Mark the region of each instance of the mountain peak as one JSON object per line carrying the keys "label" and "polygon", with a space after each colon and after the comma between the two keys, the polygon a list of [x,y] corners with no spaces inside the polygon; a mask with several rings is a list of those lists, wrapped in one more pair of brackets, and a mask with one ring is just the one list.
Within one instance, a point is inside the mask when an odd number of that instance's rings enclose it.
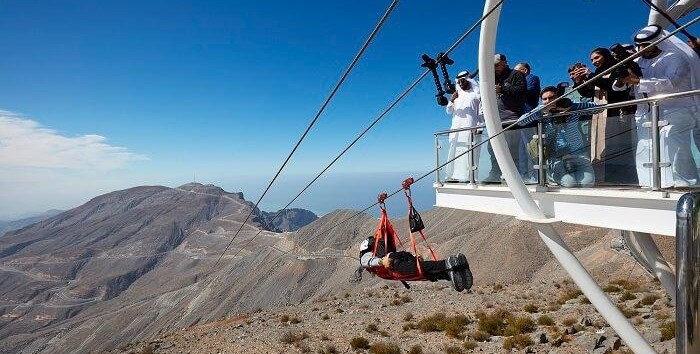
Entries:
{"label": "mountain peak", "polygon": [[212,184],[206,184],[206,185],[199,183],[193,182],[188,183],[177,187],[176,189],[184,190],[192,192],[210,194],[218,195],[231,194],[239,194],[241,198],[243,198],[241,193],[229,193],[224,190],[220,187]]}

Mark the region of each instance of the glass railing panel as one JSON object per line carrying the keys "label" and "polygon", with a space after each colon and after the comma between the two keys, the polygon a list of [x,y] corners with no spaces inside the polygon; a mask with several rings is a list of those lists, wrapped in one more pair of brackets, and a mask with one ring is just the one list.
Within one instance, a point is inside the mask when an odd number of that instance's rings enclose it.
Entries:
{"label": "glass railing panel", "polygon": [[476,171],[478,170],[479,156],[481,147],[477,147],[470,151],[470,148],[481,142],[482,137],[481,133],[481,129],[471,129],[467,130],[436,135],[438,148],[437,161],[439,166],[454,158],[460,156],[440,169],[438,172],[438,181],[441,183],[471,183],[476,182]]}
{"label": "glass railing panel", "polygon": [[591,159],[595,175],[595,186],[639,186],[639,181],[635,165],[635,153],[638,142],[638,130],[633,110],[610,109],[593,115],[590,124],[589,136],[586,142],[587,153]]}
{"label": "glass railing panel", "polygon": [[596,176],[594,170],[594,163],[591,159],[591,144],[588,137],[596,135],[583,130],[596,124],[581,124],[591,116],[575,115],[556,117],[549,120],[545,119],[543,124],[545,165],[546,166],[547,184],[569,188],[593,187],[596,182]]}
{"label": "glass railing panel", "polygon": [[[528,145],[537,133],[537,127],[518,127],[516,126],[504,132],[503,134],[516,167],[522,179],[525,184],[538,184],[538,178],[537,171],[534,167],[537,163],[537,158],[528,147]],[[490,142],[485,144],[485,153],[482,152],[480,159],[479,170],[477,177],[478,182],[488,184],[496,184],[505,183],[502,177],[502,172],[496,161]],[[489,138],[486,132],[484,139]]]}
{"label": "glass railing panel", "polygon": [[[436,134],[435,138],[436,140],[436,167],[441,165],[447,161],[448,161],[449,145],[449,140],[447,134]],[[439,168],[436,172],[436,182],[440,183],[444,183],[446,179],[446,166]]]}
{"label": "glass railing panel", "polygon": [[[546,184],[567,187],[637,187],[674,190],[700,189],[700,101],[699,90],[636,100],[631,103],[637,106],[636,115],[626,102],[604,106],[608,110],[600,112],[600,107],[585,111],[576,119],[571,119],[574,113],[570,112],[543,119],[544,147]],[[496,163],[490,144],[486,143],[466,159],[445,167],[439,173],[439,181],[469,182],[469,171],[474,171],[474,182],[484,184],[496,184],[503,183],[501,170]],[[538,183],[538,170],[534,167],[539,164],[539,140],[532,137],[538,134],[536,127],[514,127],[503,134],[519,173],[525,183]],[[458,133],[446,133],[438,137],[438,165],[468,149],[470,142],[475,144],[488,139],[488,133],[484,130],[482,134],[470,133],[470,140]],[[652,127],[653,107],[658,103],[658,144]],[[654,162],[654,146],[658,146],[659,160]]]}
{"label": "glass railing panel", "polygon": [[[697,150],[700,145],[699,105],[694,101],[700,97],[690,97],[668,98],[660,101],[658,105],[659,135],[659,145],[660,187],[668,189],[700,189],[699,167],[700,155]],[[637,122],[639,135],[636,153],[636,164],[641,186],[653,186],[654,177],[653,160],[653,151],[652,120],[654,108],[654,104],[639,104],[638,108],[640,112]]]}

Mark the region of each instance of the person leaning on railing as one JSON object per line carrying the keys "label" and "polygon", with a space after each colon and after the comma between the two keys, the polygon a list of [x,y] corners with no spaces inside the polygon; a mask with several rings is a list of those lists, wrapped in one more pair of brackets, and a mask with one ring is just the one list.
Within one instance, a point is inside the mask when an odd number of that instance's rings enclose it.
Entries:
{"label": "person leaning on railing", "polygon": [[[595,179],[591,162],[586,153],[587,147],[579,129],[579,121],[582,115],[573,111],[593,108],[599,106],[593,103],[574,103],[567,99],[560,100],[556,107],[549,104],[558,98],[558,89],[553,86],[548,86],[541,91],[540,96],[543,106],[536,108],[534,113],[529,116],[524,115],[518,123],[522,126],[530,124],[540,119],[544,124],[543,132],[545,136],[544,140],[549,180],[563,187],[590,187],[594,185]],[[546,113],[555,114],[553,113],[573,112],[572,114],[555,118],[543,115]],[[591,113],[597,113],[604,110],[602,107],[599,111],[594,111]]]}
{"label": "person leaning on railing", "polygon": [[[630,167],[634,165],[634,147],[637,140],[635,132],[634,114],[636,110],[636,105],[607,109],[596,116],[591,125],[594,130],[591,134],[591,154],[592,160],[596,162],[595,170],[598,183],[633,185],[638,184],[637,172]],[[623,69],[615,70],[595,80],[584,86],[579,86],[590,77],[597,76],[617,63],[622,54],[615,57],[609,48],[595,48],[590,55],[590,60],[596,70],[592,73],[583,65],[583,75],[577,76],[576,87],[582,96],[592,98],[594,103],[599,104],[616,103],[632,100],[634,96],[630,89],[617,91],[612,88],[615,79]],[[624,46],[618,44],[612,47],[618,52],[623,52],[627,53]]]}
{"label": "person leaning on railing", "polygon": [[[641,76],[631,72],[626,77],[620,78],[613,84],[613,89],[624,90],[631,86],[639,98],[660,94],[684,92],[700,88],[700,59],[696,53],[682,41],[673,35],[655,45],[651,45],[660,38],[669,34],[656,24],[640,29],[634,36],[634,41],[642,55],[635,60],[641,69]],[[700,178],[697,164],[692,155],[691,144],[691,131],[696,145],[700,148],[700,128],[699,119],[700,95],[660,101],[660,119],[668,123],[659,129],[661,141],[661,163],[669,162],[670,166],[661,168],[661,187],[692,187],[697,186]],[[640,185],[649,187],[652,183],[651,170],[646,164],[652,161],[652,139],[644,123],[651,120],[650,104],[638,106],[636,117],[639,137],[636,155],[636,162]]]}

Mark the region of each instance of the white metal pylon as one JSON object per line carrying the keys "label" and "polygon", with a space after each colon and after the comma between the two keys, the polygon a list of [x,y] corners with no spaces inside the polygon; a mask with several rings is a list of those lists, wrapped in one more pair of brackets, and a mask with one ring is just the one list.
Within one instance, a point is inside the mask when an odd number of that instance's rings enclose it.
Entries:
{"label": "white metal pylon", "polygon": [[[572,279],[603,317],[635,353],[656,353],[651,346],[625,317],[610,298],[606,295],[568,247],[552,226],[550,221],[539,208],[527,190],[516,169],[503,135],[498,135],[491,140],[494,153],[504,177],[524,215],[524,219],[531,221],[537,227],[540,237]],[[497,96],[495,90],[494,60],[496,35],[500,16],[500,7],[482,22],[479,45],[479,70],[483,109],[488,132],[491,137],[502,130],[501,122],[498,112]],[[486,0],[484,8],[484,15],[497,5],[498,0]]]}

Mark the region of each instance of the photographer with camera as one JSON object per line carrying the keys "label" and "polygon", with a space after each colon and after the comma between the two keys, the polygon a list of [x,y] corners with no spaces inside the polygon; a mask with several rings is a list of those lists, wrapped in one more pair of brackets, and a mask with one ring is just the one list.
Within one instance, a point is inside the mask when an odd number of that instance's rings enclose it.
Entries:
{"label": "photographer with camera", "polygon": [[[515,119],[524,113],[526,93],[527,89],[526,78],[522,72],[512,69],[508,65],[506,56],[502,54],[495,54],[494,61],[495,80],[496,82],[495,88],[498,95],[498,104],[499,114],[501,121]],[[519,162],[520,152],[525,150],[524,143],[521,143],[521,136],[524,131],[504,132],[505,138],[511,154],[522,178],[526,183],[531,182],[527,166],[522,166]],[[479,182],[483,184],[494,183],[500,183],[502,173],[500,167],[497,162],[490,142],[486,148],[490,155],[491,164],[491,168],[487,177]]]}
{"label": "photographer with camera", "polygon": [[[567,98],[558,101],[555,107],[551,103],[560,96],[560,90],[553,86],[548,86],[541,91],[540,97],[544,106],[541,110],[519,122],[521,126],[528,125],[538,120],[542,120],[544,124],[545,145],[548,179],[553,182],[563,187],[590,187],[594,185],[595,179],[591,162],[587,155],[587,148],[579,128],[579,121],[582,115],[573,111],[597,107],[595,103],[574,103]],[[554,118],[542,114],[547,113],[552,113],[575,112],[567,116]]]}
{"label": "photographer with camera", "polygon": [[[660,94],[682,92],[700,88],[700,58],[688,45],[676,37],[671,36],[656,45],[650,44],[670,34],[657,25],[650,25],[637,32],[633,39],[642,55],[635,60],[641,69],[642,77],[629,70],[629,76],[618,78],[612,88],[625,91],[628,87],[632,87],[639,98]],[[661,162],[669,162],[672,166],[662,167],[661,187],[688,187],[698,185],[698,167],[691,154],[691,130],[696,140],[696,146],[700,143],[700,135],[698,122],[700,102],[700,98],[696,95],[662,101],[660,105],[660,119],[669,123],[660,128],[661,144]],[[651,121],[649,104],[643,104],[638,107],[636,115],[639,139],[637,149],[636,162],[640,185],[651,186],[652,170],[643,164],[651,162],[651,140],[649,129],[643,127],[643,123]]]}
{"label": "photographer with camera", "polygon": [[[634,165],[634,157],[633,148],[637,141],[635,130],[634,114],[637,106],[632,105],[619,108],[611,108],[593,117],[591,124],[591,157],[595,164],[596,177],[599,184],[609,184],[636,185],[638,181],[636,172],[630,167]],[[635,97],[630,89],[618,91],[612,87],[616,79],[627,76],[629,67],[636,67],[634,63],[622,66],[584,86],[578,88],[578,92],[584,97],[592,98],[593,102],[600,105],[628,101]],[[611,50],[604,48],[595,48],[590,55],[590,60],[596,70],[592,73],[583,67],[578,69],[575,81],[577,86],[592,77],[608,69],[629,55],[623,46],[617,44],[612,47],[617,51],[615,56]]]}
{"label": "photographer with camera", "polygon": [[[481,106],[481,98],[478,83],[473,79],[469,77],[469,72],[463,71],[457,75],[455,82],[456,88],[446,108],[446,113],[452,115],[452,123],[450,129],[472,128],[484,122],[483,114]],[[480,147],[475,147],[473,153],[474,161],[470,161],[469,156],[465,155],[458,158],[454,161],[446,166],[446,182],[469,182],[469,170],[474,168],[471,163],[476,164],[479,159]],[[466,130],[458,132],[449,133],[449,146],[448,159],[451,159],[460,154],[468,150],[474,144],[481,142],[481,136],[476,134],[471,130]]]}

